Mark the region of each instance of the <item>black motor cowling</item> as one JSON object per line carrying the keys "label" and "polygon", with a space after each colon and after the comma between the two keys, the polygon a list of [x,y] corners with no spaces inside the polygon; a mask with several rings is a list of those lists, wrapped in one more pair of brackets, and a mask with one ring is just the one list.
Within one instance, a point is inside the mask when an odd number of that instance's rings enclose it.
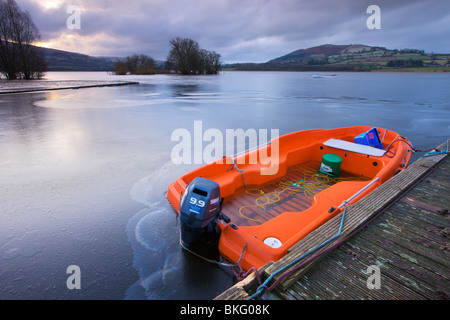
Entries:
{"label": "black motor cowling", "polygon": [[181,200],[180,207],[180,228],[182,244],[187,247],[194,245],[200,236],[206,231],[213,231],[217,222],[216,218],[218,218],[221,211],[222,201],[220,197],[220,187],[216,182],[202,177],[197,177],[187,186],[184,194]]}

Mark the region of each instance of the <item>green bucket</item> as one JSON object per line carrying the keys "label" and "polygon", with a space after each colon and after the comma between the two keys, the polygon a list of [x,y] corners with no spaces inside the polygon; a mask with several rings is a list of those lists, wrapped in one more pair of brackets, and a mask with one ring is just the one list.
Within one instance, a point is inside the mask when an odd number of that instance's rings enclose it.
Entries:
{"label": "green bucket", "polygon": [[318,171],[325,174],[335,177],[339,176],[342,159],[340,156],[330,153],[328,153],[323,155],[322,160],[320,167]]}

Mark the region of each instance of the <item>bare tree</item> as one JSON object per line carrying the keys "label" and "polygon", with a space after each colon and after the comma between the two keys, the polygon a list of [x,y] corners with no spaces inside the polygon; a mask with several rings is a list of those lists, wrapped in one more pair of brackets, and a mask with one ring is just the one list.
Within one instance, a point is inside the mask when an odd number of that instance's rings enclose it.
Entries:
{"label": "bare tree", "polygon": [[28,12],[24,12],[26,13],[22,13],[20,21],[20,26],[17,31],[17,44],[19,48],[20,57],[21,63],[21,71],[25,79],[32,79],[38,76],[39,72],[44,65],[44,60],[39,54],[36,47],[32,44],[40,40],[40,35],[39,31],[36,26],[33,22]]}
{"label": "bare tree", "polygon": [[18,71],[19,67],[17,56],[17,47],[13,41],[13,21],[12,17],[14,17],[18,9],[17,5],[14,1],[10,1],[0,0],[0,62],[1,72],[9,79],[16,79],[18,75]]}
{"label": "bare tree", "polygon": [[213,51],[202,50],[201,54],[202,68],[200,73],[212,74],[216,74],[219,72],[221,65],[221,55]]}
{"label": "bare tree", "polygon": [[167,66],[168,68],[173,69],[185,75],[192,74],[214,74],[218,72],[220,68],[220,55],[215,52],[211,52],[200,48],[198,42],[187,38],[183,39],[178,37],[171,40],[170,43],[172,47],[166,60]]}
{"label": "bare tree", "polygon": [[19,77],[26,79],[32,79],[41,77],[46,68],[45,62],[38,49],[33,45],[40,40],[40,34],[29,13],[21,11],[15,0],[0,0],[0,62],[1,72],[9,79],[16,79]]}
{"label": "bare tree", "polygon": [[124,75],[128,74],[128,67],[126,62],[121,60],[117,60],[114,64],[114,65],[112,69],[113,72],[118,75]]}
{"label": "bare tree", "polygon": [[170,43],[172,47],[167,58],[167,63],[169,67],[185,75],[192,74],[197,72],[200,64],[200,50],[198,42],[187,38],[183,39],[178,37],[171,40]]}
{"label": "bare tree", "polygon": [[143,75],[148,74],[154,74],[156,65],[155,60],[151,57],[144,54],[139,55],[135,54],[134,55],[126,57],[125,60],[120,60],[116,61],[113,67],[112,71],[116,74],[120,75],[131,74],[139,74]]}
{"label": "bare tree", "polygon": [[155,72],[154,70],[156,65],[155,61],[152,57],[142,54],[138,56],[138,68],[136,72],[136,74],[151,74]]}
{"label": "bare tree", "polygon": [[139,64],[139,56],[135,54],[136,55],[128,56],[126,58],[126,65],[128,70],[130,74],[135,74],[138,68]]}

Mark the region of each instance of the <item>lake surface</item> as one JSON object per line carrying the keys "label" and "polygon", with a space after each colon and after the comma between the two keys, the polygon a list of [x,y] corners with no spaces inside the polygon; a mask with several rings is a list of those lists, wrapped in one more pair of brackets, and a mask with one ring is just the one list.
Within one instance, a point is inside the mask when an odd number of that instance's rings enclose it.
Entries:
{"label": "lake surface", "polygon": [[[177,219],[165,196],[168,184],[199,164],[174,164],[170,156],[177,142],[171,141],[172,132],[181,128],[193,132],[194,121],[201,121],[203,130],[213,128],[225,133],[226,129],[279,129],[279,135],[305,129],[364,125],[386,127],[408,138],[417,149],[428,149],[441,144],[450,137],[450,74],[362,73],[340,73],[330,78],[316,78],[307,73],[295,72],[228,72],[215,76],[187,76],[166,75],[144,76],[115,76],[104,73],[86,73],[48,72],[48,80],[116,80],[139,81],[138,85],[6,95],[0,97],[0,299],[212,299],[234,283],[233,274],[227,268],[209,264],[180,249]],[[65,271],[71,264],[80,267],[81,289],[69,290],[66,282],[71,275]]]}

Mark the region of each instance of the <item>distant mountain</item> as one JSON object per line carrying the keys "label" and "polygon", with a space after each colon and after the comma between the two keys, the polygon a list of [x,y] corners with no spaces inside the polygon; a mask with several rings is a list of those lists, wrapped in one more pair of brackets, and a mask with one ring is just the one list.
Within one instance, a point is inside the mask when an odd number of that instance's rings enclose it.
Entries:
{"label": "distant mountain", "polygon": [[370,58],[389,57],[393,55],[395,51],[380,47],[373,47],[365,45],[340,45],[327,44],[319,46],[313,47],[306,49],[300,49],[278,58],[269,61],[269,63],[301,63],[308,64],[331,63],[347,60],[350,58],[354,59],[363,58]]}
{"label": "distant mountain", "polygon": [[300,49],[269,61],[265,63],[255,64],[250,63],[244,64],[234,64],[225,66],[232,70],[255,70],[278,71],[380,71],[392,70],[421,71],[450,71],[449,64],[450,54],[427,54],[423,50],[413,49],[387,49],[383,47],[358,44],[341,45],[326,44],[306,49]]}
{"label": "distant mountain", "polygon": [[113,65],[119,58],[117,57],[95,57],[83,54],[76,53],[53,49],[40,47],[37,47],[42,54],[48,66],[47,71],[107,71],[111,70]]}
{"label": "distant mountain", "polygon": [[[340,45],[326,44],[319,46],[297,50],[264,63],[242,63],[222,65],[225,69],[237,70],[296,71],[382,71],[388,70],[399,71],[445,71],[450,72],[450,54],[440,54],[426,53],[422,50],[412,49],[387,49],[383,47],[364,45],[360,44]],[[95,57],[83,54],[47,48],[37,47],[42,53],[48,65],[48,71],[110,71],[115,63],[121,57]],[[164,68],[164,61],[156,61],[158,68]]]}

